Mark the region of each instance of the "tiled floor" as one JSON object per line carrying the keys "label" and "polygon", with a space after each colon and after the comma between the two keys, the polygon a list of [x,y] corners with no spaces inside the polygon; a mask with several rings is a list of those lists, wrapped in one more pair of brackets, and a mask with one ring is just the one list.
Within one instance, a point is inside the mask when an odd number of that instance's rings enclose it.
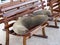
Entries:
{"label": "tiled floor", "polygon": [[[31,38],[27,40],[27,45],[60,45],[60,29],[59,27],[59,29],[53,28],[47,28],[46,26],[46,35],[49,37],[47,39],[36,37],[31,37]],[[10,36],[10,45],[22,45],[22,40],[23,38],[21,36],[19,37],[11,35]],[[5,31],[2,31],[2,30],[4,27],[3,28],[4,24],[0,24],[0,43],[3,43],[1,44],[5,45]],[[39,32],[40,31],[37,32],[38,34],[41,33],[41,31]],[[60,27],[60,24],[59,22],[58,25]],[[53,24],[53,22],[49,22],[52,24]],[[39,31],[39,28],[38,29]]]}

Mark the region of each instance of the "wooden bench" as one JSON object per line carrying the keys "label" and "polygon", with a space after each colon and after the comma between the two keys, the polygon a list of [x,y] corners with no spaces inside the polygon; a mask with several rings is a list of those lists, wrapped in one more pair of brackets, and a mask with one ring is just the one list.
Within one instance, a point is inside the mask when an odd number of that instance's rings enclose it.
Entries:
{"label": "wooden bench", "polygon": [[[26,14],[28,14],[32,12],[41,8],[43,7],[37,7],[37,6],[34,8],[28,8],[28,9],[21,12],[16,11],[19,13],[14,12],[8,13],[4,12],[6,13],[3,13],[3,19],[4,17],[3,21],[5,25],[6,35],[6,45],[9,45],[9,34],[11,34],[18,36],[23,36],[23,45],[26,45],[26,39],[27,37],[31,37],[31,34],[33,36],[44,37],[42,38],[47,38],[46,34],[45,33],[45,28],[48,24],[48,22],[46,21],[41,24],[42,25],[36,26],[33,28],[29,30],[31,31],[29,31],[24,35],[15,34],[14,32],[12,33],[10,32],[9,28],[13,26],[12,25],[15,23],[8,24],[9,21],[15,20],[19,19],[17,18]],[[38,28],[38,27],[42,28],[42,35],[38,35],[34,34],[36,28]],[[2,9],[5,10],[10,9],[11,11],[12,7],[11,10],[9,6],[8,8]],[[18,7],[19,7],[19,6],[18,5]],[[14,8],[15,8],[15,7],[14,6]],[[19,10],[19,9],[18,8],[18,10]],[[7,14],[8,14],[8,15],[7,16]],[[19,15],[18,16],[18,14],[19,14]],[[37,30],[36,29],[36,31],[37,31]]]}
{"label": "wooden bench", "polygon": [[[15,5],[15,6],[12,7],[3,8],[2,11],[7,11],[14,8],[16,8],[20,6],[20,4],[18,6]],[[41,8],[44,9],[45,5],[43,5],[44,4],[44,0],[42,4],[42,7],[38,7],[39,8],[33,9],[32,13],[34,11]],[[55,20],[55,26],[51,26],[50,24],[48,27],[55,27],[58,28],[58,26],[57,26],[57,22],[56,23],[57,19]],[[2,23],[2,22],[4,22],[4,19],[2,19],[0,22]],[[10,14],[14,14],[14,13],[10,13]],[[17,14],[15,13],[15,14]],[[42,0],[41,0],[42,1]],[[31,9],[30,9],[31,10]],[[20,13],[20,12],[19,12]],[[7,14],[6,14],[7,15]]]}
{"label": "wooden bench", "polygon": [[[9,16],[8,17],[4,15],[3,15],[5,20],[4,21],[6,33],[6,45],[9,45],[9,33],[15,35],[19,36],[23,36],[23,45],[26,45],[26,38],[31,36],[31,34],[35,36],[44,37],[42,38],[47,38],[47,36],[45,34],[45,30],[44,29],[47,25],[48,24],[47,21],[46,21],[40,25],[38,26],[36,26],[28,31],[26,34],[22,35],[11,33],[9,32],[9,28],[15,23],[9,24],[8,25],[9,19],[11,21],[12,20],[19,17],[20,16],[21,16],[26,13],[28,12],[29,11],[20,13],[20,15],[18,15],[12,16],[12,14],[10,18],[8,18]],[[32,32],[34,32],[37,27],[38,29],[38,27],[42,28],[42,35],[36,35]],[[37,30],[36,29],[36,31],[37,31]]]}
{"label": "wooden bench", "polygon": [[[59,0],[54,0],[52,1],[52,0],[49,0],[48,4],[49,3],[49,5],[54,16],[60,17],[60,1]],[[54,15],[54,12],[57,12],[57,14],[56,15]],[[57,22],[60,22],[58,19]],[[58,15],[57,15],[58,14]]]}
{"label": "wooden bench", "polygon": [[[37,26],[31,29],[30,28],[30,32],[29,30],[25,35],[13,34],[12,32],[13,35],[22,36],[23,36],[23,45],[26,45],[26,39],[28,36],[29,38],[31,34],[35,36],[46,38],[48,37],[45,35],[45,30],[44,29],[47,25],[48,24],[46,20],[43,24],[42,22],[42,25]],[[18,16],[23,16],[25,14],[32,12],[33,10],[28,11],[30,10],[23,12],[20,13],[20,15],[14,14],[16,15],[7,15],[9,16],[3,15],[5,27],[6,33],[6,45],[9,45],[9,28],[15,23],[13,23],[9,25],[8,22],[15,19],[16,18],[20,17]],[[36,31],[34,30],[38,27],[42,28],[42,31],[43,35],[36,35],[32,32],[34,31]],[[35,9],[36,9],[36,8],[35,7]],[[9,14],[10,14],[10,13],[9,12]]]}

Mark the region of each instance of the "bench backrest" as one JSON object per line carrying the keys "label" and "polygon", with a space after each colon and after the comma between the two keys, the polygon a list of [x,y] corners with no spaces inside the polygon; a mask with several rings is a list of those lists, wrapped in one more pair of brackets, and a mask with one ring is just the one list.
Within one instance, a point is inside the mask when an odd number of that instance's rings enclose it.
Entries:
{"label": "bench backrest", "polygon": [[[21,7],[29,4],[33,4],[38,1],[37,0],[34,1],[34,0],[33,1],[23,2],[21,3],[16,2],[17,4],[14,3],[12,4],[13,6],[11,6],[8,4],[9,6],[6,6],[6,7],[1,7],[1,11],[6,11],[11,9],[18,8],[18,7]],[[14,4],[14,5],[13,4]]]}
{"label": "bench backrest", "polygon": [[[43,3],[45,3],[45,1],[41,2],[41,3],[36,0],[34,1],[29,1],[28,3],[24,2],[26,3],[21,3],[17,5],[18,7],[16,7],[16,5],[4,8],[0,8],[1,10],[0,9],[1,14],[0,12],[0,17],[2,17],[4,18],[0,20],[0,23],[3,23],[5,19],[4,17],[8,17],[10,22],[10,20],[15,20],[16,16],[16,15],[20,16],[24,16],[23,15],[34,11],[39,9],[43,7],[45,7],[45,5],[43,6],[40,5]],[[23,12],[25,12],[25,13],[24,13],[20,15],[17,14],[19,14]],[[38,6],[39,4],[40,6],[41,7]],[[26,10],[30,10],[28,11]],[[19,5],[20,5],[21,6],[19,6]],[[22,9],[22,7],[23,7],[23,8]],[[32,11],[32,9],[33,9],[33,10]],[[26,12],[25,11],[26,11],[28,12]],[[10,17],[11,17],[11,18],[10,19]]]}
{"label": "bench backrest", "polygon": [[59,9],[60,5],[59,7],[60,3],[60,1],[58,0],[51,0],[48,2],[52,12],[52,14],[55,9],[57,13],[58,12],[60,8]]}
{"label": "bench backrest", "polygon": [[[40,7],[39,6],[35,6],[34,8],[30,8],[30,7],[25,10],[20,12],[19,8],[19,9],[13,12],[13,11],[9,13],[4,13],[3,16],[4,17],[4,22],[5,22],[5,24],[8,23],[10,21],[15,19],[18,19],[19,16],[23,16],[23,15],[30,13],[38,9],[42,8],[43,6],[40,6]],[[45,3],[44,1],[41,2],[40,5],[43,3]],[[32,4],[30,2],[27,3]],[[11,9],[13,8],[7,7]],[[20,6],[23,5],[22,3]],[[31,2],[34,2],[34,1],[31,1]],[[5,8],[4,10],[8,8]],[[15,6],[14,8],[16,8]],[[26,4],[26,3],[23,3]],[[35,4],[33,3],[33,4]],[[19,5],[18,5],[19,6]],[[34,5],[33,5],[34,6]]]}
{"label": "bench backrest", "polygon": [[[6,8],[4,5],[0,7],[0,13],[4,13],[5,14],[7,12],[12,13],[8,11],[13,10],[15,11],[17,12],[16,13],[20,11],[21,12],[29,8],[31,8],[37,6],[37,4],[34,4],[38,2],[37,0],[32,0],[34,1],[23,2],[25,3],[21,2],[23,3],[17,2],[16,3],[18,4],[16,4],[13,2],[11,6],[9,4],[11,3],[7,4],[8,5],[10,6],[6,6]],[[14,5],[13,6],[13,4],[14,4]],[[23,10],[23,8],[24,8],[24,9]],[[16,11],[16,10],[17,10],[18,11]],[[11,15],[11,14],[10,13],[10,15]]]}

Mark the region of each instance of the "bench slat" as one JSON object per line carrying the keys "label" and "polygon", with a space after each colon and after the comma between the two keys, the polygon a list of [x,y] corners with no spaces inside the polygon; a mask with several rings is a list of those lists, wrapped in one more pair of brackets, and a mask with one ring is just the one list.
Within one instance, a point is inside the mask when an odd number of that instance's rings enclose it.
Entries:
{"label": "bench slat", "polygon": [[28,4],[31,3],[37,2],[37,0],[32,0],[34,1],[30,1],[23,3],[13,6],[6,8],[0,10],[2,11],[6,11],[12,9],[23,6]]}

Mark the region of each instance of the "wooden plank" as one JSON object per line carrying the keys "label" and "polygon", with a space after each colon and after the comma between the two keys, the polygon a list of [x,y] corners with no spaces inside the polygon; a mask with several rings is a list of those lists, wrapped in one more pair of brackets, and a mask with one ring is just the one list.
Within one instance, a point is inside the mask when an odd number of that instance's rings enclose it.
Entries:
{"label": "wooden plank", "polygon": [[26,2],[13,6],[7,8],[1,9],[1,11],[5,11],[16,8],[22,6],[32,3],[37,2],[37,0],[32,0],[34,1],[30,1]]}
{"label": "wooden plank", "polygon": [[[14,11],[7,13],[3,14],[3,16],[7,16],[8,17],[15,14],[22,12],[30,8],[37,7],[39,5],[34,5],[32,6],[26,7],[26,9],[22,8],[24,9],[17,9],[17,10],[13,12]],[[44,8],[46,5],[43,5]],[[44,2],[43,1],[43,3],[44,3]],[[41,3],[40,2],[40,4],[41,4]]]}

